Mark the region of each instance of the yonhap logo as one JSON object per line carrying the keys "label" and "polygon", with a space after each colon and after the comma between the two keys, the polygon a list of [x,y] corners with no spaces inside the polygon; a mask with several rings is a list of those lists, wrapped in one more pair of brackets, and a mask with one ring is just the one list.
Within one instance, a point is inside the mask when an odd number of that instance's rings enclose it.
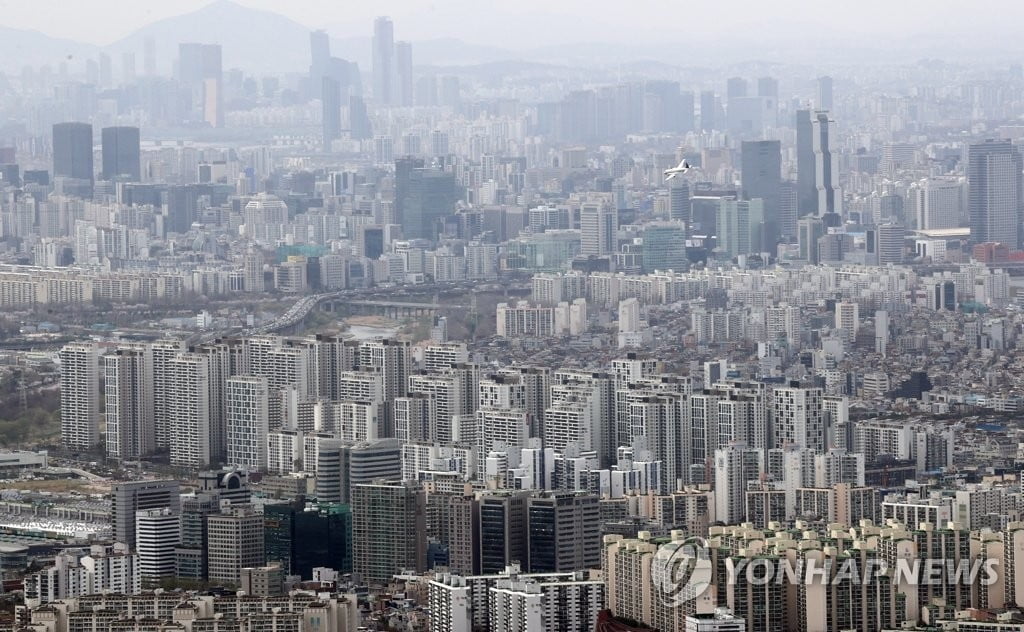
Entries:
{"label": "yonhap logo", "polygon": [[670,607],[676,607],[696,599],[707,591],[713,579],[713,567],[706,539],[694,536],[683,540],[666,543],[660,546],[652,561],[651,568],[652,581],[657,598]]}

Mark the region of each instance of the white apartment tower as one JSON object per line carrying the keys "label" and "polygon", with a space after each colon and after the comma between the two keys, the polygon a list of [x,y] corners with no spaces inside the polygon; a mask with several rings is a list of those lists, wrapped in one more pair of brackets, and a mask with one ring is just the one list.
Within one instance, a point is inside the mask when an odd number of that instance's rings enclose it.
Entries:
{"label": "white apartment tower", "polygon": [[227,439],[227,463],[233,465],[251,470],[266,471],[268,462],[266,437],[269,431],[269,407],[268,384],[266,377],[250,376],[237,376],[228,379],[226,389],[227,411],[226,423]]}
{"label": "white apartment tower", "polygon": [[154,424],[153,377],[152,349],[146,345],[132,345],[119,348],[103,356],[103,368],[105,384],[104,391],[107,456],[121,460],[136,459],[153,451],[155,447]]}
{"label": "white apartment tower", "polygon": [[98,353],[96,345],[92,343],[73,343],[63,347],[59,353],[61,365],[61,435],[64,446],[71,450],[93,450],[99,442],[99,394]]}

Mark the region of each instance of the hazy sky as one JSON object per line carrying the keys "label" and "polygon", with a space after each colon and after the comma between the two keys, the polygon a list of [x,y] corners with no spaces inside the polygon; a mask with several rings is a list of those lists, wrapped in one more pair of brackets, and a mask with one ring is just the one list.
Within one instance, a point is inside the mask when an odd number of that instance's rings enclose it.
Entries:
{"label": "hazy sky", "polygon": [[[1024,18],[1024,3],[1013,0],[786,0],[759,1],[745,0],[448,0],[236,0],[241,5],[278,12],[312,28],[324,28],[339,37],[369,35],[374,15],[388,14],[396,21],[396,38],[415,40],[452,37],[476,44],[492,44],[508,48],[532,47],[548,43],[594,41],[616,42],[721,41],[733,38],[776,40],[796,35],[815,40],[831,37],[861,40],[883,46],[889,40],[917,37],[957,39],[981,33],[1010,36]],[[117,40],[149,22],[199,9],[211,0],[0,0],[0,25],[35,30],[54,36],[103,45]]]}

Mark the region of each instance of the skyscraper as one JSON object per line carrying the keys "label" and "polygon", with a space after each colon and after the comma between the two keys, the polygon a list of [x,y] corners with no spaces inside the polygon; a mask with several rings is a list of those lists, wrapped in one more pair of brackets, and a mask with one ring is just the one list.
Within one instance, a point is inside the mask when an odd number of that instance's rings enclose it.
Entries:
{"label": "skyscraper", "polygon": [[374,23],[374,33],[372,41],[372,61],[373,95],[374,99],[378,105],[391,105],[394,101],[393,87],[394,65],[394,33],[393,24],[390,18],[382,16],[377,18]]}
{"label": "skyscraper", "polygon": [[716,129],[719,122],[716,117],[718,106],[718,99],[713,91],[703,91],[700,95],[700,107],[701,129],[705,131],[710,131]]}
{"label": "skyscraper", "polygon": [[330,152],[333,141],[341,138],[342,123],[341,118],[341,105],[342,93],[341,84],[334,78],[323,75],[320,79],[320,89],[322,108],[322,115],[323,145],[325,150]]}
{"label": "skyscraper", "polygon": [[1012,249],[1020,247],[1020,232],[1021,210],[1024,193],[1022,189],[1022,156],[1018,149],[1008,140],[989,139],[969,146],[967,167],[969,191],[968,203],[971,231],[971,238],[974,243],[999,242]]}
{"label": "skyscraper", "polygon": [[222,50],[220,44],[180,43],[179,48],[178,73],[179,82],[184,90],[188,91],[193,119],[201,120],[213,127],[223,127],[223,87]]}
{"label": "skyscraper", "polygon": [[585,256],[597,256],[611,254],[617,250],[617,241],[618,221],[617,210],[611,205],[598,202],[590,202],[582,205],[580,212],[581,244],[580,255]]}
{"label": "skyscraper", "polygon": [[722,198],[719,202],[719,210],[717,215],[716,230],[718,248],[730,258],[762,251],[761,245],[764,240],[764,203],[761,199],[745,200],[736,200],[732,198]]}
{"label": "skyscraper", "polygon": [[815,164],[815,185],[817,192],[817,215],[822,216],[829,214],[842,214],[842,199],[838,184],[839,180],[838,155],[833,152],[831,141],[835,128],[835,121],[830,118],[828,112],[820,111],[815,113],[812,122],[812,139]]}
{"label": "skyscraper", "polygon": [[330,44],[328,34],[322,30],[310,32],[311,63],[310,68],[310,86],[314,97],[320,97],[323,86],[322,82],[328,71],[329,60],[330,56]]}
{"label": "skyscraper", "polygon": [[68,122],[53,125],[53,177],[63,177],[81,180],[92,181],[94,177],[93,164],[93,134],[91,124],[86,123]]}
{"label": "skyscraper", "polygon": [[141,182],[140,136],[139,127],[109,127],[102,129],[102,180],[113,180],[120,179],[131,182]]}
{"label": "skyscraper", "polygon": [[832,77],[827,75],[817,78],[817,96],[816,105],[818,110],[833,110],[833,81]]}
{"label": "skyscraper", "polygon": [[59,353],[61,377],[61,411],[60,418],[62,443],[70,450],[91,450],[96,448],[99,441],[99,408],[98,353],[95,344],[90,343],[72,343],[62,348]]}
{"label": "skyscraper", "polygon": [[780,220],[779,216],[781,176],[781,141],[743,141],[741,148],[741,196],[743,200],[752,200],[759,197],[763,202],[763,229],[758,250],[772,251],[780,236]]}
{"label": "skyscraper", "polygon": [[813,135],[812,114],[811,110],[797,110],[795,117],[795,123],[797,138],[797,172],[796,197],[798,217],[817,214],[818,210],[818,197],[815,182],[815,159]]}
{"label": "skyscraper", "polygon": [[226,386],[226,404],[227,462],[231,465],[262,471],[267,468],[267,451],[266,436],[269,431],[269,420],[268,383],[266,377],[251,376],[235,376],[228,379]]}
{"label": "skyscraper", "polygon": [[406,41],[400,41],[395,43],[395,55],[396,85],[395,104],[405,107],[413,105],[413,71],[412,44]]}
{"label": "skyscraper", "polygon": [[155,447],[153,405],[153,374],[152,351],[146,344],[120,348],[103,356],[107,456],[123,460],[133,460],[152,452]]}

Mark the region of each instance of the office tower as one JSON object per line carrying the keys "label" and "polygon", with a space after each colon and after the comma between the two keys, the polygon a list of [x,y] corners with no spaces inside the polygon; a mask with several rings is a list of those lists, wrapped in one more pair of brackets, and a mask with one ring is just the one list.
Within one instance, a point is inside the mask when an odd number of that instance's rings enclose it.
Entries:
{"label": "office tower", "polygon": [[527,559],[527,501],[529,491],[490,491],[479,495],[479,562],[480,572],[484,574],[502,573],[509,564],[522,563]]}
{"label": "office tower", "polygon": [[93,164],[93,139],[92,124],[69,122],[54,124],[52,130],[53,154],[53,174],[55,178],[61,177],[92,182],[94,177]]}
{"label": "office tower", "polygon": [[595,495],[571,492],[548,492],[527,497],[528,572],[567,572],[600,566],[601,539],[599,498]]}
{"label": "office tower", "polygon": [[812,112],[808,110],[798,110],[795,115],[795,123],[797,139],[797,185],[797,210],[799,217],[818,214],[818,195],[816,183],[816,163],[814,145],[814,128],[812,122]]}
{"label": "office tower", "polygon": [[364,99],[358,95],[350,95],[349,100],[349,121],[350,137],[355,140],[365,140],[373,137],[372,125],[368,115],[366,105]]}
{"label": "office tower", "polygon": [[121,460],[134,460],[151,453],[155,448],[153,394],[153,374],[152,351],[147,345],[119,348],[103,356],[104,390],[107,456]]}
{"label": "office tower", "polygon": [[824,452],[826,445],[826,431],[823,414],[822,389],[793,386],[775,389],[773,402],[774,438],[775,447],[784,448],[791,444],[817,452]]}
{"label": "office tower", "polygon": [[122,85],[129,85],[135,82],[136,76],[136,61],[134,53],[128,52],[124,52],[121,57],[122,75]]}
{"label": "office tower", "polygon": [[141,182],[140,135],[138,127],[110,127],[102,129],[102,180],[122,180],[132,182]]}
{"label": "office tower", "polygon": [[176,515],[180,508],[180,482],[173,480],[156,480],[152,481],[136,481],[116,483],[112,487],[111,520],[114,541],[124,543],[134,550],[136,541],[135,528],[136,513],[140,510],[159,509],[169,509]]}
{"label": "office tower", "polygon": [[705,131],[711,131],[717,129],[719,122],[716,115],[719,108],[718,99],[713,91],[703,91],[700,95],[700,107],[701,129]]}
{"label": "office tower", "polygon": [[461,85],[458,76],[443,76],[440,81],[439,94],[439,102],[441,106],[452,108],[456,108],[460,105],[461,99]]}
{"label": "office tower", "polygon": [[656,271],[686,271],[690,265],[686,253],[686,236],[685,225],[681,222],[652,222],[644,224],[642,258],[642,272],[649,273]]}
{"label": "office tower", "polygon": [[761,199],[745,200],[737,200],[733,198],[720,198],[719,209],[716,220],[717,248],[730,258],[762,251],[765,205]]}
{"label": "office tower", "polygon": [[326,151],[330,151],[333,141],[341,138],[342,133],[341,110],[342,89],[340,83],[335,79],[324,75],[321,79],[322,126],[323,146]]}
{"label": "office tower", "polygon": [[968,207],[970,219],[971,237],[972,243],[996,242],[1001,243],[1012,249],[1018,249],[1020,245],[1019,229],[1024,193],[1022,189],[1022,157],[1020,151],[1008,140],[989,139],[969,146],[967,171],[969,192]]}
{"label": "office tower", "polygon": [[761,199],[764,205],[763,212],[764,229],[759,250],[772,252],[780,236],[780,189],[782,181],[781,176],[781,141],[743,141],[741,147],[741,199],[746,200]]}
{"label": "office tower", "polygon": [[817,193],[817,216],[824,216],[828,214],[842,214],[842,200],[839,183],[838,155],[832,151],[831,139],[835,130],[835,122],[829,118],[828,112],[815,112],[812,122],[812,142],[815,165],[815,185]]}
{"label": "office tower", "polygon": [[744,78],[738,77],[732,77],[727,80],[727,88],[726,93],[727,99],[742,98],[747,96],[747,82]]}
{"label": "office tower", "polygon": [[349,505],[322,502],[308,507],[302,499],[291,503],[267,504],[264,508],[265,527],[264,538],[267,562],[278,562],[287,573],[311,580],[315,567],[329,567],[341,573],[352,572],[352,514]]}
{"label": "office tower", "polygon": [[266,437],[269,430],[269,401],[268,382],[266,377],[252,376],[236,376],[228,379],[226,386],[226,400],[227,412],[226,416],[227,464],[259,471],[265,471],[267,467],[267,450]]}
{"label": "office tower", "polygon": [[419,485],[393,482],[378,482],[356,485],[352,488],[353,542],[353,571],[361,576],[362,580],[370,584],[383,584],[389,582],[394,574],[404,570],[422,572],[426,568],[425,517],[425,495]]}
{"label": "office tower", "polygon": [[264,517],[248,506],[244,505],[230,508],[219,514],[212,514],[207,517],[207,544],[208,578],[214,582],[227,582],[238,586],[241,576],[241,569],[262,566],[264,562]]}
{"label": "office tower", "polygon": [[412,47],[411,43],[406,41],[395,42],[395,69],[396,73],[395,98],[396,104],[406,108],[413,105],[413,70]]}
{"label": "office tower", "polygon": [[826,230],[823,222],[820,218],[811,216],[799,219],[797,223],[799,252],[800,259],[805,260],[809,263],[816,264],[820,263],[819,240],[824,235]]}
{"label": "office tower", "polygon": [[161,509],[139,509],[135,515],[135,525],[136,535],[134,547],[138,554],[140,574],[143,582],[152,585],[163,579],[175,577],[175,550],[178,545],[180,536],[180,520],[177,512],[167,508]]}
{"label": "office tower", "polygon": [[[876,251],[878,265],[897,264],[903,263],[904,255],[905,228],[899,224],[885,224],[875,227],[873,232],[877,245]],[[868,231],[869,237],[873,231]]]}
{"label": "office tower", "polygon": [[375,18],[372,45],[372,62],[373,96],[377,104],[383,106],[392,105],[394,101],[393,79],[394,73],[394,55],[395,51],[393,25],[389,17],[381,17]]}
{"label": "office tower", "polygon": [[910,211],[916,219],[916,229],[923,230],[946,229],[960,227],[963,213],[963,183],[955,178],[928,178],[911,187],[911,195],[908,196],[911,207]]}
{"label": "office tower", "polygon": [[669,195],[669,218],[673,221],[689,222],[691,218],[691,210],[690,189],[689,184],[681,178],[674,178],[668,183]]}
{"label": "office tower", "polygon": [[110,88],[113,84],[113,80],[112,61],[109,55],[101,52],[99,55],[99,71],[98,76],[99,86],[102,88]]}
{"label": "office tower", "polygon": [[212,127],[223,127],[223,87],[222,50],[220,44],[179,43],[178,78],[183,88],[188,91],[193,118],[204,122]]}
{"label": "office tower", "polygon": [[430,168],[421,168],[413,165],[422,165],[422,159],[404,159],[396,163],[396,182],[395,201],[396,219],[402,226],[402,234],[407,239],[422,239],[435,240],[441,231],[444,218],[454,214],[456,204],[462,196],[462,191],[453,174]]}
{"label": "office tower", "polygon": [[313,93],[314,98],[321,97],[321,91],[324,87],[323,80],[327,75],[330,62],[330,44],[328,34],[322,30],[318,30],[310,33],[310,46],[311,54],[310,77],[310,87]]}
{"label": "office tower", "polygon": [[797,186],[795,182],[789,181],[782,181],[779,187],[778,222],[780,238],[784,241],[790,243],[794,242],[797,237],[797,224],[798,220],[797,201]]}
{"label": "office tower", "polygon": [[817,79],[817,95],[816,106],[818,110],[833,110],[834,105],[833,100],[833,79],[829,76],[822,76]]}
{"label": "office tower", "polygon": [[212,127],[219,128],[224,126],[224,103],[222,68],[222,52],[220,44],[203,45],[203,63],[202,104],[203,120]]}
{"label": "office tower", "polygon": [[193,495],[184,497],[181,502],[180,521],[180,539],[175,552],[175,577],[200,581],[208,579],[208,560],[207,556],[208,538],[207,519],[209,515],[221,513],[221,496],[213,492],[200,492]]}
{"label": "office tower", "polygon": [[59,352],[61,380],[60,396],[61,400],[61,439],[64,446],[71,451],[97,449],[99,442],[99,408],[98,353],[95,343],[73,343],[63,347]]}
{"label": "office tower", "polygon": [[583,204],[580,210],[581,244],[580,254],[585,257],[607,255],[617,252],[618,211],[611,205],[599,202],[589,202]]}
{"label": "office tower", "polygon": [[757,96],[777,100],[779,95],[779,87],[778,80],[772,77],[759,77],[757,83]]}
{"label": "office tower", "polygon": [[144,74],[148,77],[152,77],[157,74],[156,65],[156,47],[155,40],[151,37],[146,37],[144,41],[143,66]]}

